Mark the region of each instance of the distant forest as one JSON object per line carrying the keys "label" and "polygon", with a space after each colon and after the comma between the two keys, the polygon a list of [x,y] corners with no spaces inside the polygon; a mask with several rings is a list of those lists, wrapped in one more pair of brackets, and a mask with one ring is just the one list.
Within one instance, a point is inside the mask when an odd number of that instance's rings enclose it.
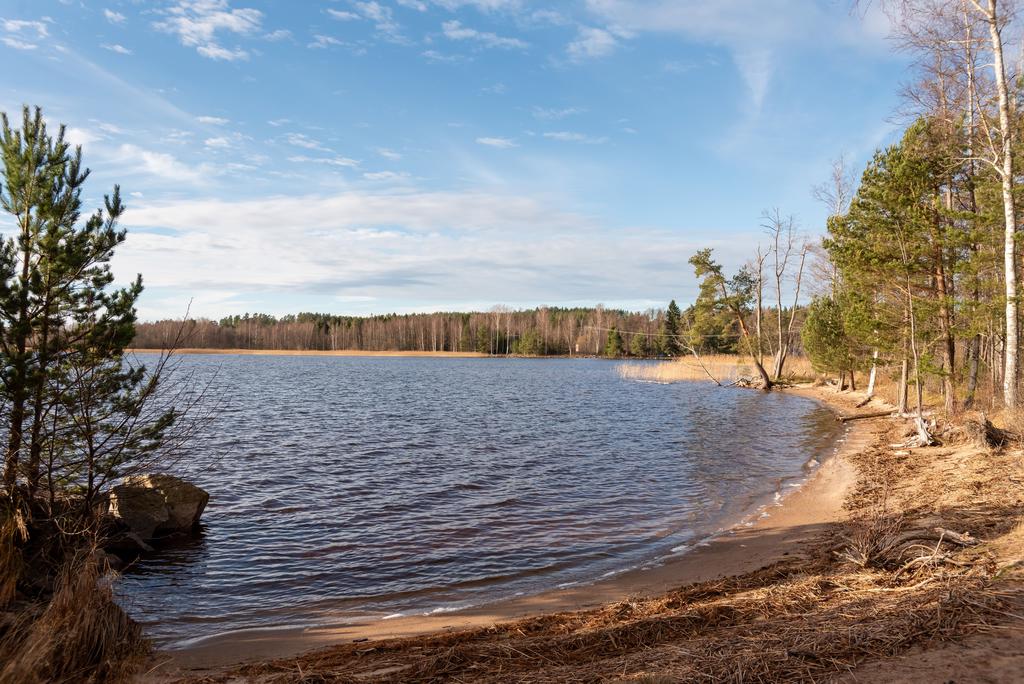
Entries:
{"label": "distant forest", "polygon": [[[496,355],[567,355],[653,357],[675,356],[693,349],[703,353],[728,353],[737,351],[739,333],[726,311],[709,311],[697,304],[681,312],[673,300],[666,309],[631,312],[598,306],[590,308],[541,307],[528,310],[512,310],[499,306],[488,312],[372,315],[363,317],[308,313],[278,317],[262,314],[231,315],[218,321],[203,319],[186,322],[181,347],[210,349],[339,350],[377,351],[472,352]],[[176,338],[182,326],[182,321],[169,320],[138,324],[134,348],[163,348]]]}

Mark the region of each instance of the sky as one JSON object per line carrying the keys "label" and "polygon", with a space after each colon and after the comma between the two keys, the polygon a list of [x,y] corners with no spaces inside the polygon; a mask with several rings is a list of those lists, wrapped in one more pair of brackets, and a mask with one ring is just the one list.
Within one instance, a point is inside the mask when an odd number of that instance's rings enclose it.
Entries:
{"label": "sky", "polygon": [[820,235],[827,212],[810,193],[841,154],[855,171],[898,133],[898,89],[907,76],[906,57],[893,52],[884,16],[870,6],[853,13],[845,0],[572,0],[554,3],[511,0],[0,0],[0,109],[19,117],[22,105],[40,106],[52,127],[63,122],[93,171],[84,198],[91,209],[118,183],[128,207],[122,224],[129,232],[112,265],[121,283],[143,274],[142,320],[308,311],[348,314],[600,304],[637,310],[693,300],[697,288],[687,258],[708,246],[729,269],[737,268],[765,241],[758,217],[768,208],[794,215],[805,234]]}

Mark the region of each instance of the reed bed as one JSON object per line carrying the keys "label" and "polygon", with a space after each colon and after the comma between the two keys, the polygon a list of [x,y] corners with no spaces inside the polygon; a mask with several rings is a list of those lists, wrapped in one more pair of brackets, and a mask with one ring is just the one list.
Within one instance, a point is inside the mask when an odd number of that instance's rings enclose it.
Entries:
{"label": "reed bed", "polygon": [[[643,363],[629,362],[621,364],[618,368],[620,376],[630,379],[664,383],[684,381],[717,381],[723,384],[733,383],[743,378],[756,378],[757,372],[750,357],[736,355],[720,354],[696,357],[690,356],[657,363]],[[813,370],[810,362],[806,357],[796,356],[787,360],[784,376],[789,381],[804,380],[811,381],[825,377]]]}

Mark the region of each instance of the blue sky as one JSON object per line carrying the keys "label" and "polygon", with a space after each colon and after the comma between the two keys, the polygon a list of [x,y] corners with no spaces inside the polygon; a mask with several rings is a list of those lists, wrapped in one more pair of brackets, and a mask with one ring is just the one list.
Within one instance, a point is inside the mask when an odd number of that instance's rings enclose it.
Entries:
{"label": "blue sky", "polygon": [[602,303],[636,309],[693,299],[696,286],[686,260],[698,248],[710,245],[731,268],[747,260],[761,237],[758,216],[768,207],[795,214],[807,234],[821,233],[825,211],[811,197],[810,188],[827,177],[830,161],[842,154],[856,170],[897,132],[892,120],[907,64],[886,42],[887,23],[877,11],[851,15],[847,2],[824,0],[573,0],[553,4],[519,0],[0,0],[1,108],[16,113],[23,103],[42,106],[49,121],[66,123],[94,172],[88,188],[92,205],[116,182],[126,196],[129,237],[114,263],[125,281],[141,271],[148,288],[139,306],[142,318],[181,317],[192,300],[192,315],[313,310],[340,313],[485,309],[497,304],[520,306]]}

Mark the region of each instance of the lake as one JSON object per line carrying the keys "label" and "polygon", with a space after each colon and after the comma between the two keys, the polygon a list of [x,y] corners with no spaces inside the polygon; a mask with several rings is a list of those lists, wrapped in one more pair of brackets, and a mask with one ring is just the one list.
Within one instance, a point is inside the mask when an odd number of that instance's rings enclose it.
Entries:
{"label": "lake", "polygon": [[841,429],[827,409],[801,396],[721,388],[705,383],[652,384],[619,378],[614,362],[592,359],[485,359],[198,355],[180,357],[182,367],[210,380],[219,410],[178,471],[211,493],[200,536],[144,559],[127,570],[117,589],[122,601],[158,642],[169,647],[232,630],[273,626],[307,626],[394,615],[438,612],[598,579],[678,553],[752,514],[807,476],[811,467],[831,452]]}

